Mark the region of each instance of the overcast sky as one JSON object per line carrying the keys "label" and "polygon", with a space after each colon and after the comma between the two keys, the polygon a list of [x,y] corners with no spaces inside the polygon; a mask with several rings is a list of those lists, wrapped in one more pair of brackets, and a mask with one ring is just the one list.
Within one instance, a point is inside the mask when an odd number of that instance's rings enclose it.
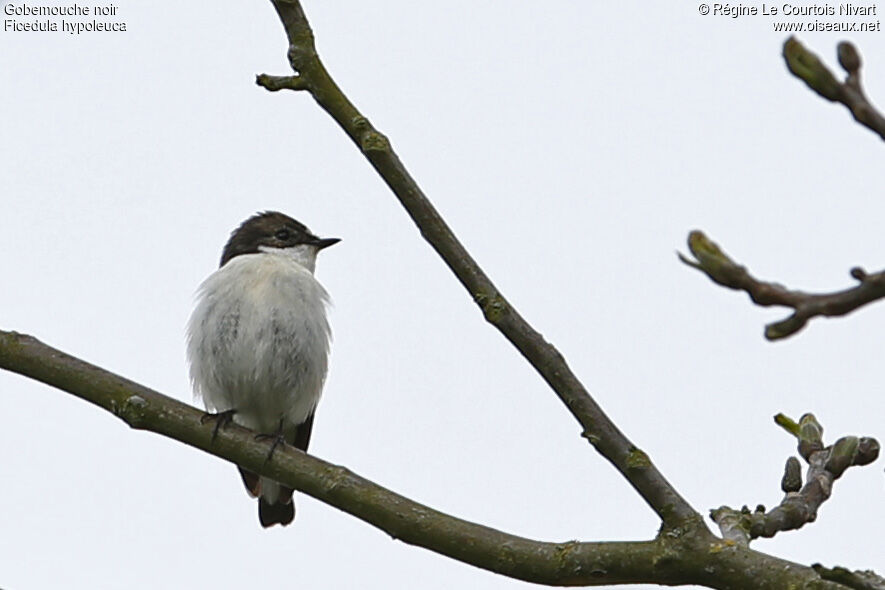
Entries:
{"label": "overcast sky", "polygon": [[[763,326],[788,312],[751,306],[746,296],[719,288],[675,259],[690,229],[701,228],[759,276],[814,291],[846,288],[851,267],[883,268],[883,141],[786,72],[774,16],[701,16],[697,3],[304,0],[324,61],[349,98],[389,137],[404,162],[468,248],[520,312],[560,350],[600,404],[697,509],[778,503],[783,463],[796,446],[770,417],[814,411],[824,426],[827,443],[846,433],[885,438],[882,357],[885,304],[872,305],[846,318],[813,321],[801,334],[777,344],[763,340]],[[322,254],[316,274],[334,298],[332,366],[314,428],[311,452],[436,509],[541,541],[639,540],[654,537],[659,521],[630,487],[580,436],[580,427],[536,374],[483,317],[355,147],[306,93],[268,93],[253,84],[255,73],[287,74],[285,35],[270,2],[118,2],[110,22],[126,22],[126,32],[0,34],[0,199],[0,329],[14,329],[184,401],[191,401],[184,354],[184,329],[198,284],[215,269],[228,232],[256,210],[279,209],[342,243]],[[0,587],[8,590],[132,588],[242,588],[252,584],[314,588],[514,589],[531,587],[400,543],[346,514],[299,494],[295,524],[264,531],[232,465],[157,435],[133,431],[111,415],[67,394],[9,373],[0,373]],[[814,524],[753,546],[793,561],[885,570],[880,530],[885,514],[882,462],[845,473]],[[836,42],[851,38],[864,55],[866,88],[873,101],[885,101],[885,37],[880,33],[802,33],[799,38],[834,66]],[[787,18],[785,22],[844,22],[836,16]]]}

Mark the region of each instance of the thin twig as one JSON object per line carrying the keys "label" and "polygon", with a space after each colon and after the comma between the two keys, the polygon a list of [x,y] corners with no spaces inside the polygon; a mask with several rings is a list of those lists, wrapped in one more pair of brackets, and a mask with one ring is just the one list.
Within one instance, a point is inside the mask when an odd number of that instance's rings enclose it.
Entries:
{"label": "thin twig", "polygon": [[799,453],[809,464],[806,482],[803,487],[798,459],[790,457],[786,464],[781,486],[786,495],[778,506],[767,512],[762,504],[752,512],[745,506],[740,511],[724,506],[711,511],[711,517],[719,526],[724,538],[746,545],[754,539],[761,537],[772,537],[779,532],[799,529],[806,524],[815,521],[820,507],[831,495],[833,483],[840,477],[848,467],[866,465],[876,460],[880,449],[876,439],[851,436],[842,437],[830,446],[824,447],[822,436],[823,429],[812,414],[806,414],[796,423],[780,414],[774,420],[797,438]]}
{"label": "thin twig", "polygon": [[256,77],[256,83],[261,86],[270,91],[289,90],[306,90],[307,88],[303,79],[299,76],[273,76],[265,74],[261,74]]}
{"label": "thin twig", "polygon": [[852,269],[850,275],[860,282],[858,286],[833,293],[815,294],[789,289],[777,283],[761,281],[753,277],[744,266],[739,265],[701,231],[695,230],[689,234],[688,245],[695,261],[677,252],[679,259],[686,264],[704,273],[716,283],[731,289],[745,291],[755,303],[761,306],[781,306],[794,308],[794,313],[789,317],[766,326],[765,337],[771,340],[786,338],[801,330],[810,319],[819,316],[843,316],[869,303],[885,297],[885,271],[869,274],[857,267]]}
{"label": "thin twig", "polygon": [[[363,116],[337,86],[323,65],[316,51],[313,33],[298,0],[272,0],[286,31],[290,43],[288,53],[291,66],[312,96],[347,133],[395,194],[425,238],[441,257],[472,296],[488,321],[498,328],[540,374],[580,423],[585,437],[616,467],[655,511],[667,526],[680,526],[688,521],[701,521],[700,516],[653,465],[646,454],[631,443],[595,402],[568,366],[562,355],[521,317],[461,244],[394,152],[388,139]],[[258,75],[257,83],[266,87],[267,75]]]}
{"label": "thin twig", "polygon": [[852,571],[842,567],[836,566],[832,568],[827,568],[818,563],[812,566],[822,579],[839,583],[854,590],[885,590],[885,579],[871,571]]}
{"label": "thin twig", "polygon": [[837,48],[839,62],[847,74],[845,81],[840,83],[833,74],[816,55],[803,46],[796,38],[791,36],[784,44],[783,55],[789,71],[802,80],[814,91],[827,100],[840,103],[847,107],[856,120],[885,139],[885,119],[870,102],[863,91],[860,74],[861,58],[856,48],[849,42],[840,42]]}

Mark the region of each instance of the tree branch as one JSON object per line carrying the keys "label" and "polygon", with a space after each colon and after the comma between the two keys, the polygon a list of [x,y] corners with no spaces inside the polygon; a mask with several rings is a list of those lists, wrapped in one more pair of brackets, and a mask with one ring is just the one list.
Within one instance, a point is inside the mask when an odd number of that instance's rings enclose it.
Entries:
{"label": "tree branch", "polygon": [[256,77],[256,83],[268,90],[273,92],[285,89],[298,91],[307,89],[305,82],[300,76],[273,76],[265,74],[261,74]]}
{"label": "tree branch", "polygon": [[827,100],[840,103],[847,107],[856,121],[867,127],[885,139],[885,119],[868,100],[862,88],[860,75],[861,59],[857,49],[850,43],[842,41],[838,44],[837,52],[840,65],[848,73],[844,83],[838,82],[833,74],[816,55],[804,47],[796,38],[791,36],[785,43],[783,49],[783,56],[791,73],[802,80],[814,91]]}
{"label": "tree branch", "polygon": [[819,316],[843,316],[869,303],[885,297],[885,271],[869,274],[857,267],[851,270],[851,274],[860,284],[853,288],[826,294],[814,294],[788,289],[777,283],[760,281],[753,277],[744,266],[737,264],[715,243],[698,229],[689,233],[688,248],[697,260],[692,260],[677,252],[682,262],[704,273],[714,282],[731,289],[746,291],[754,303],[763,306],[781,306],[794,308],[795,312],[786,319],[766,325],[765,337],[770,340],[786,338],[801,330],[810,319]]}
{"label": "tree branch", "polygon": [[841,583],[827,581],[811,568],[752,551],[738,543],[716,539],[704,526],[699,516],[653,466],[645,453],[633,446],[602,411],[568,367],[560,354],[518,314],[464,249],[392,151],[389,141],[363,117],[336,86],[316,54],[312,33],[298,0],[273,0],[290,40],[289,59],[298,76],[259,76],[256,81],[269,90],[307,90],[351,137],[402,203],[422,233],[471,294],[489,322],[496,326],[537,370],[583,426],[583,435],[618,469],[662,519],[664,527],[653,541],[596,543],[577,542],[549,543],[526,539],[452,517],[412,501],[342,468],[308,455],[286,445],[279,446],[271,461],[266,461],[268,443],[256,441],[255,433],[233,424],[213,436],[213,426],[200,423],[201,411],[51,348],[28,336],[0,331],[0,366],[69,392],[115,414],[133,428],[156,432],[237,464],[282,483],[362,519],[395,538],[510,577],[551,585],[600,585],[650,583],[671,585],[700,584],[714,588],[774,590],[786,587],[811,590],[845,590]]}
{"label": "tree branch", "polygon": [[447,515],[394,493],[342,467],[325,462],[287,445],[278,446],[270,462],[266,461],[269,443],[256,440],[254,432],[232,423],[219,431],[213,443],[214,424],[202,424],[200,410],[52,348],[30,336],[0,331],[0,366],[71,393],[112,413],[135,429],[151,431],[174,439],[283,483],[372,524],[392,537],[507,576],[544,584],[576,584],[587,585],[659,582],[667,579],[654,564],[666,547],[660,541],[605,543],[546,543],[525,539]]}
{"label": "tree branch", "polygon": [[[298,0],[272,0],[287,34],[289,42],[288,58],[302,85],[351,138],[394,193],[426,239],[469,292],[486,317],[520,352],[557,394],[583,428],[583,434],[624,476],[660,517],[666,526],[679,526],[689,520],[700,521],[700,516],[679,494],[655,467],[645,453],[633,445],[595,402],[568,366],[562,355],[522,318],[464,248],[395,154],[387,137],[374,128],[339,89],[323,65],[316,51],[313,33]],[[261,74],[256,82],[271,91],[278,88],[269,81],[279,78]]]}
{"label": "tree branch", "polygon": [[269,442],[258,441],[254,432],[232,423],[218,432],[213,441],[214,424],[202,424],[202,411],[52,348],[29,336],[0,330],[0,367],[56,387],[109,411],[135,429],[154,432],[242,466],[298,490],[365,521],[401,541],[424,548],[489,571],[535,583],[560,586],[592,586],[646,583],[668,585],[696,584],[726,590],[746,589],[781,590],[786,587],[802,590],[845,590],[845,585],[824,581],[813,569],[714,538],[703,526],[666,531],[650,542],[542,542],[519,537],[447,515],[392,492],[340,466],[333,465],[281,443],[270,462],[266,460]]}
{"label": "tree branch", "polygon": [[818,508],[831,496],[833,483],[851,466],[867,465],[877,459],[879,452],[879,443],[873,438],[843,437],[830,446],[824,447],[822,437],[823,429],[812,414],[805,414],[797,424],[780,413],[774,420],[798,438],[798,452],[809,464],[805,486],[802,482],[799,461],[794,457],[790,457],[786,464],[781,486],[786,495],[779,505],[767,513],[761,504],[752,514],[745,505],[740,511],[724,506],[711,511],[711,518],[719,525],[723,537],[745,545],[759,537],[772,537],[779,532],[798,529],[806,524],[816,520]]}
{"label": "tree branch", "polygon": [[843,567],[826,568],[820,564],[814,564],[812,567],[823,579],[838,582],[848,588],[856,590],[885,590],[885,579],[871,571],[851,571]]}

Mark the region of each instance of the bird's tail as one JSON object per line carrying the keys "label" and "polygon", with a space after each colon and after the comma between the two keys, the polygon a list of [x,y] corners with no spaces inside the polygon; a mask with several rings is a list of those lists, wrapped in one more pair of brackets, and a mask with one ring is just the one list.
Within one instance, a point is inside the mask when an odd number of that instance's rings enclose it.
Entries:
{"label": "bird's tail", "polygon": [[288,490],[288,502],[283,502],[282,499],[285,494],[281,495],[277,502],[272,504],[265,500],[263,497],[259,498],[259,519],[262,526],[267,528],[277,524],[285,526],[293,522],[295,511],[294,503],[291,496],[293,490],[286,488],[282,488],[281,493]]}
{"label": "bird's tail", "polygon": [[260,476],[240,467],[239,470],[245,486],[250,496],[259,498],[259,519],[262,526],[267,528],[277,524],[285,526],[291,523],[294,519],[295,509],[293,499],[293,490],[274,481]]}

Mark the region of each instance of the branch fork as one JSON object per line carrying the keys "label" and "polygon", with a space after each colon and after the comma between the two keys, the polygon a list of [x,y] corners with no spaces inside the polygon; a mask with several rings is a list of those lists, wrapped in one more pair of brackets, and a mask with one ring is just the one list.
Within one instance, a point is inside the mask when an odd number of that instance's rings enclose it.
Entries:
{"label": "branch fork", "polygon": [[[710,534],[700,516],[656,468],[647,454],[633,445],[600,408],[568,366],[561,354],[523,319],[465,249],[397,157],[386,137],[374,128],[338,88],[317,56],[312,32],[298,0],[272,0],[289,38],[289,57],[295,76],[258,75],[255,82],[268,90],[307,90],[347,133],[399,199],[418,228],[478,304],[486,320],[495,326],[538,372],[582,426],[582,435],[621,473],[659,517],[663,525],[655,538],[647,541],[550,543],[522,538],[447,515],[392,492],[348,470],[281,444],[269,462],[265,445],[256,441],[252,432],[234,424],[220,431],[200,422],[203,412],[49,347],[26,335],[0,331],[0,367],[55,386],[112,412],[134,428],[154,431],[242,466],[312,496],[368,522],[397,539],[503,575],[540,584],[593,586],[646,583],[670,585],[701,584],[714,588],[843,590],[847,585],[813,569],[750,550],[746,545],[758,526],[750,511],[718,510],[724,541]],[[872,439],[845,437],[830,447],[823,448],[822,429],[809,414],[797,424],[782,420],[799,439],[799,451],[811,467],[804,487],[795,457],[788,465],[782,483],[788,498],[770,514],[757,509],[763,532],[778,510],[786,515],[797,497],[811,515],[830,492],[832,483],[848,466],[866,464],[878,455],[878,443]],[[691,243],[697,262],[680,257],[724,286],[746,289],[755,280],[699,232]],[[769,285],[775,297],[797,297],[782,287]],[[873,276],[859,271],[854,275],[865,285]],[[857,92],[859,76],[845,83]],[[846,52],[845,63],[852,64],[852,55]]]}
{"label": "branch fork", "polygon": [[847,74],[845,81],[840,83],[832,72],[826,67],[817,55],[810,51],[795,38],[791,36],[785,43],[783,49],[783,56],[790,72],[805,82],[808,87],[827,100],[840,103],[847,107],[856,120],[885,139],[885,119],[870,102],[863,91],[860,72],[862,61],[858,51],[851,43],[843,41],[838,44],[837,49],[838,61]]}

